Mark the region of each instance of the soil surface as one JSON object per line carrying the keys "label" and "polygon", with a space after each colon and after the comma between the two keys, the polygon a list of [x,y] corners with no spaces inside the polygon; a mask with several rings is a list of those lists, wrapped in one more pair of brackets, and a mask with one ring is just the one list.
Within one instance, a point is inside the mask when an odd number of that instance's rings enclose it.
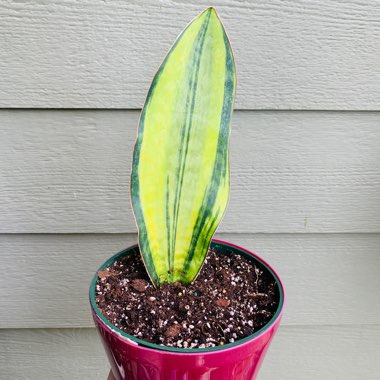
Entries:
{"label": "soil surface", "polygon": [[173,284],[165,284],[156,290],[151,284],[140,256],[137,252],[118,260],[110,267],[97,273],[99,277],[96,286],[96,303],[103,314],[112,324],[129,334],[149,342],[167,346],[182,348],[205,348],[219,346],[237,341],[254,333],[266,324],[273,317],[279,302],[278,286],[266,269],[238,255],[231,256],[209,251],[203,267],[197,278],[191,285]]}

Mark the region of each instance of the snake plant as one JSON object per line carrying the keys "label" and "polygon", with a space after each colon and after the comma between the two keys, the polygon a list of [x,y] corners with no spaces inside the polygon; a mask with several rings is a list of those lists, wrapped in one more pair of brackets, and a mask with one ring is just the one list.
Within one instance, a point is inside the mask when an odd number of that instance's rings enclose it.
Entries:
{"label": "snake plant", "polygon": [[161,64],[152,82],[141,114],[133,159],[131,182],[131,199],[139,233],[139,244],[142,257],[150,277],[155,286],[168,282],[190,283],[197,275],[204,261],[213,235],[225,211],[229,194],[229,157],[228,148],[230,125],[236,86],[235,64],[230,44],[223,26],[214,8],[208,8],[193,20],[179,36]]}

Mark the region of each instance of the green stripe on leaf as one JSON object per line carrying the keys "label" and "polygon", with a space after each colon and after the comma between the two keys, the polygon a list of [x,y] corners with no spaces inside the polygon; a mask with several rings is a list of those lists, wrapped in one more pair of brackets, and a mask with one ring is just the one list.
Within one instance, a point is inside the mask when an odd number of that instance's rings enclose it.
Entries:
{"label": "green stripe on leaf", "polygon": [[179,281],[187,284],[194,279],[202,266],[212,237],[222,217],[228,201],[229,182],[228,143],[236,82],[234,61],[230,45],[223,27],[214,9],[209,8],[192,21],[178,38],[166,57],[153,80],[141,116],[133,160],[131,183],[132,203],[139,231],[139,244],[144,261],[153,283],[157,286],[161,283]]}

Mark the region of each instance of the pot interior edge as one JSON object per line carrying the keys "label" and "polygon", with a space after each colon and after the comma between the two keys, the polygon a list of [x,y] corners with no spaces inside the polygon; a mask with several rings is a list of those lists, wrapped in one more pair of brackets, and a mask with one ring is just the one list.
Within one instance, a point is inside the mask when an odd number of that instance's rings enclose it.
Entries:
{"label": "pot interior edge", "polygon": [[90,286],[90,293],[89,295],[91,307],[96,315],[110,330],[135,343],[146,348],[155,349],[172,352],[183,353],[191,353],[196,354],[202,352],[210,352],[224,350],[238,346],[251,340],[262,334],[273,325],[280,316],[282,312],[284,303],[284,291],[282,283],[276,272],[262,259],[255,254],[243,248],[221,240],[213,239],[209,249],[214,249],[218,252],[225,254],[238,254],[256,262],[271,274],[277,283],[279,294],[279,302],[276,312],[268,323],[254,333],[244,338],[232,343],[228,343],[222,346],[207,348],[195,348],[191,349],[163,346],[145,341],[127,333],[117,328],[106,319],[97,307],[95,297],[95,288],[98,277],[98,272],[103,270],[110,265],[120,257],[140,251],[137,244],[129,247],[115,254],[102,264],[94,276]]}

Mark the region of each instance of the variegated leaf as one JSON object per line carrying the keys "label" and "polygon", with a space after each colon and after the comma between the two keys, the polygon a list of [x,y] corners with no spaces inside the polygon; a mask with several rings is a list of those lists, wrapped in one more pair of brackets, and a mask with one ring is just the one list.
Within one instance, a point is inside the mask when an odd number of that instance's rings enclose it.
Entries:
{"label": "variegated leaf", "polygon": [[214,8],[209,8],[192,21],[178,38],[164,60],[153,80],[140,118],[138,135],[134,153],[131,184],[132,203],[139,231],[139,243],[143,258],[151,279],[155,285],[166,282],[190,282],[195,278],[203,263],[212,237],[224,213],[228,201],[229,189],[229,174],[228,143],[236,82],[234,61],[229,41]]}

